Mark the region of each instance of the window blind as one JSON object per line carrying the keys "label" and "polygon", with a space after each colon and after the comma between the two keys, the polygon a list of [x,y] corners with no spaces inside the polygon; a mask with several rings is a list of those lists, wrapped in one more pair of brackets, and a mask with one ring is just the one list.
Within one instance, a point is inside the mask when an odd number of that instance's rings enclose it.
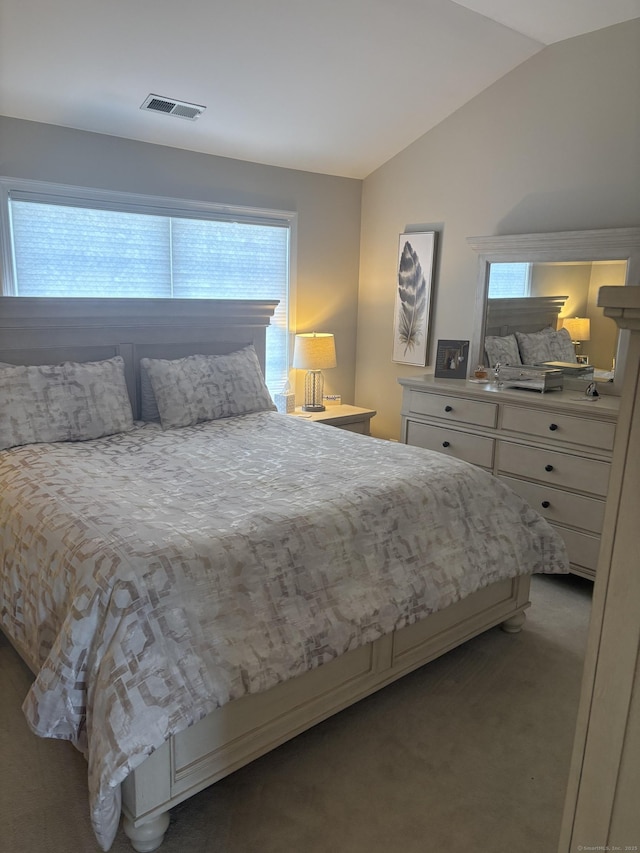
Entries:
{"label": "window blind", "polygon": [[530,289],[530,277],[531,263],[510,263],[490,263],[488,298],[524,297],[529,295]]}

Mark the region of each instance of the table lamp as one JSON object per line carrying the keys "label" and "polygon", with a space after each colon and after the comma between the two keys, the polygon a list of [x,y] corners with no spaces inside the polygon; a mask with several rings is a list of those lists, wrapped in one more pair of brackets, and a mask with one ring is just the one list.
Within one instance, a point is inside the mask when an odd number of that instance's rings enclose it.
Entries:
{"label": "table lamp", "polygon": [[562,322],[562,328],[565,328],[569,333],[577,354],[581,343],[590,340],[590,319],[585,317],[573,317],[571,318],[564,318]]}
{"label": "table lamp", "polygon": [[296,334],[294,346],[293,367],[299,369],[306,369],[304,403],[302,407],[303,411],[314,412],[324,411],[323,398],[324,379],[322,374],[322,370],[336,367],[336,359],[334,335],[329,333],[313,333]]}

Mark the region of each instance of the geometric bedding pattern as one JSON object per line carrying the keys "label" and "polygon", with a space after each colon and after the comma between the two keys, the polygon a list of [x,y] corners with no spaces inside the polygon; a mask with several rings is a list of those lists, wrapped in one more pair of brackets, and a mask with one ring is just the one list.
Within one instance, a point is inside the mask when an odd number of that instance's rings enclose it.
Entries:
{"label": "geometric bedding pattern", "polygon": [[132,431],[87,442],[24,446],[0,453],[0,617],[3,628],[39,672],[23,706],[27,720],[37,735],[69,739],[87,754],[92,821],[98,841],[105,851],[112,844],[120,816],[120,783],[151,751],[219,706],[248,693],[258,693],[443,608],[500,579],[535,572],[567,572],[568,566],[563,541],[549,524],[499,480],[479,468],[431,451],[362,436],[278,413],[263,412],[166,431],[156,424],[137,425]]}
{"label": "geometric bedding pattern", "polygon": [[522,363],[528,365],[540,364],[546,361],[562,361],[576,363],[576,357],[575,348],[571,340],[568,330],[563,328],[557,331],[548,327],[538,332],[532,333],[515,332],[519,347]]}
{"label": "geometric bedding pattern", "polygon": [[267,389],[256,352],[252,344],[229,354],[213,355],[197,354],[174,360],[143,358],[141,362],[141,371],[148,373],[163,429],[193,425],[201,422],[276,408]]}
{"label": "geometric bedding pattern", "polygon": [[489,366],[493,367],[497,364],[514,366],[522,364],[516,338],[514,334],[500,336],[486,336],[484,341],[485,349],[488,359]]}
{"label": "geometric bedding pattern", "polygon": [[531,333],[516,332],[512,334],[501,336],[486,336],[484,344],[489,366],[494,367],[496,363],[514,366],[521,364],[526,365],[535,365],[550,361],[576,362],[575,348],[567,329],[563,328],[557,331],[549,326],[539,331]]}
{"label": "geometric bedding pattern", "polygon": [[101,361],[80,363],[66,362],[61,364],[29,366],[0,365],[0,449],[39,442],[82,441],[132,429],[133,417],[124,374],[124,360],[119,356]]}

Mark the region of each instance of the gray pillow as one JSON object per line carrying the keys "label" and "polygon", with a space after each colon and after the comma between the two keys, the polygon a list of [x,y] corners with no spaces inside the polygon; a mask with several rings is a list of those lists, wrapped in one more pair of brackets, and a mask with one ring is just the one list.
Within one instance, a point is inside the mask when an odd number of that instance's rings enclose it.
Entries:
{"label": "gray pillow", "polygon": [[276,409],[266,385],[254,347],[250,346],[226,355],[194,355],[175,360],[151,359],[141,359],[141,368],[148,371],[163,429],[192,425],[200,422],[235,416],[252,412]]}
{"label": "gray pillow", "polygon": [[517,341],[515,335],[512,334],[504,336],[485,336],[485,350],[490,367],[494,367],[496,363],[515,366],[521,364],[520,354]]}
{"label": "gray pillow", "polygon": [[0,449],[34,443],[88,440],[133,429],[133,417],[124,372],[124,363],[120,355],[103,361],[82,363],[70,362],[56,365],[14,366],[0,367]]}
{"label": "gray pillow", "polygon": [[515,333],[523,364],[537,364],[549,361],[577,362],[575,349],[567,330],[563,328],[557,331],[549,327],[535,333]]}

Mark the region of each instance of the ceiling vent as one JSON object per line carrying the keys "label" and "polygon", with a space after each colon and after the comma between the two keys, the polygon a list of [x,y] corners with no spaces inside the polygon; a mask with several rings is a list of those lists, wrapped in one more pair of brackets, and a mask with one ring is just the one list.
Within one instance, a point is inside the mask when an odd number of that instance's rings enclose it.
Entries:
{"label": "ceiling vent", "polygon": [[142,110],[155,112],[195,121],[206,108],[203,106],[161,97],[151,93],[145,100],[141,106]]}

